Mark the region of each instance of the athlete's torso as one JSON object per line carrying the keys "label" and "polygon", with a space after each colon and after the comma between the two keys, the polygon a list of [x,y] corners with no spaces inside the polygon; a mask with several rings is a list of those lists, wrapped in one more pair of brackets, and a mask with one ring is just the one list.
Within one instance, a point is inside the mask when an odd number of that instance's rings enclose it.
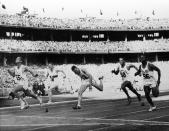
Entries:
{"label": "athlete's torso", "polygon": [[141,64],[141,72],[144,80],[145,79],[152,79],[150,78],[154,77],[154,75],[153,71],[149,70],[149,64],[148,62],[144,68],[143,67]]}
{"label": "athlete's torso", "polygon": [[122,80],[127,80],[129,76],[129,70],[127,69],[127,65],[126,64],[122,67],[119,63],[119,72],[122,78]]}
{"label": "athlete's torso", "polygon": [[89,77],[86,73],[85,75],[85,69],[80,69],[80,72],[79,77],[83,80],[89,79]]}
{"label": "athlete's torso", "polygon": [[14,67],[15,71],[15,78],[14,76],[15,80],[16,81],[22,81],[27,80],[25,69],[25,67],[26,66],[22,65],[18,68],[17,66]]}
{"label": "athlete's torso", "polygon": [[150,67],[148,66],[150,66],[148,62],[147,65],[143,68],[141,64],[141,72],[143,79],[143,85],[146,86],[150,86],[151,88],[156,87],[156,80],[154,76],[153,70],[150,70]]}

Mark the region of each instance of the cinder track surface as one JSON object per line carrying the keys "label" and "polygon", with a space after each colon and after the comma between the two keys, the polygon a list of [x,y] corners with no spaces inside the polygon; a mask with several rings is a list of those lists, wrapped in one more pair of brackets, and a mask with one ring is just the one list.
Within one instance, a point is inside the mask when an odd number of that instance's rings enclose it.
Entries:
{"label": "cinder track surface", "polygon": [[[11,101],[3,99],[0,100],[1,105],[0,110],[0,130],[3,131],[42,131],[40,130],[47,131],[62,131],[60,130],[72,131],[101,130],[135,131],[169,131],[169,99],[163,100],[159,100],[155,102],[157,106],[157,110],[152,112],[148,112],[149,105],[146,102],[146,105],[141,107],[136,98],[134,98],[130,106],[126,106],[126,100],[124,99],[115,100],[105,99],[86,98],[83,102],[82,109],[78,110],[73,110],[72,108],[76,103],[76,97],[66,97],[56,96],[54,99],[54,103],[50,105],[44,104],[41,108],[35,100],[31,99],[27,100],[32,104],[29,109],[23,110],[19,109],[17,100]],[[169,92],[163,93],[161,97],[169,97]],[[44,102],[47,102],[47,98],[44,98]],[[45,112],[47,107],[49,112]]]}

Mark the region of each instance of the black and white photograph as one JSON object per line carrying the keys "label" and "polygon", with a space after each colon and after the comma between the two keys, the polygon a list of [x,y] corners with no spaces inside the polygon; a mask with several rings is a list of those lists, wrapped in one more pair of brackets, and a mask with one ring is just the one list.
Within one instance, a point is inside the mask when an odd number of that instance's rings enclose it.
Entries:
{"label": "black and white photograph", "polygon": [[169,0],[0,0],[0,131],[169,131]]}

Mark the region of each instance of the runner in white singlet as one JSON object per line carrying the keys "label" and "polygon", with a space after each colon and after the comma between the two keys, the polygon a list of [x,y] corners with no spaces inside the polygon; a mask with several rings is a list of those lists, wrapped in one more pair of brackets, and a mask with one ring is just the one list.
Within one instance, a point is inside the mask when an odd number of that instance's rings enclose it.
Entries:
{"label": "runner in white singlet", "polygon": [[19,100],[21,104],[21,109],[24,109],[29,107],[27,102],[23,97],[18,94],[18,92],[23,91],[24,93],[24,95],[29,96],[38,100],[39,100],[40,104],[42,104],[42,99],[34,94],[33,92],[28,89],[28,80],[26,74],[26,72],[28,72],[32,74],[32,76],[37,77],[38,75],[33,73],[33,71],[31,71],[28,67],[23,65],[22,63],[22,59],[21,57],[17,57],[15,62],[16,64],[16,66],[12,69],[8,69],[8,73],[12,76],[14,77],[15,85],[11,93],[9,94],[11,94],[19,99]]}
{"label": "runner in white singlet", "polygon": [[61,81],[58,77],[59,74],[58,73],[60,72],[64,74],[64,77],[62,78],[66,78],[66,75],[64,71],[63,70],[59,70],[55,68],[53,64],[50,63],[48,66],[48,69],[46,71],[46,75],[45,88],[47,89],[45,89],[48,93],[49,99],[48,103],[52,103],[52,89],[56,88],[60,88],[63,84],[62,82],[64,81]]}
{"label": "runner in white singlet", "polygon": [[[154,104],[150,95],[151,91],[152,91],[153,96],[155,97],[159,96],[159,86],[161,77],[161,73],[160,69],[153,64],[148,62],[145,56],[142,55],[140,61],[141,59],[141,65],[139,66],[139,70],[135,73],[135,77],[137,75],[142,75],[143,79],[143,84],[144,88],[145,96],[147,100],[150,105],[150,107],[149,111],[152,111],[156,109],[156,106]],[[158,74],[158,79],[156,82],[153,71],[156,71]]]}
{"label": "runner in white singlet", "polygon": [[112,74],[113,73],[117,75],[119,72],[122,78],[122,81],[121,88],[127,96],[128,102],[127,106],[128,104],[129,106],[131,102],[131,98],[126,88],[128,87],[129,89],[130,90],[137,96],[138,100],[141,104],[141,105],[145,105],[143,104],[145,103],[141,102],[141,95],[134,89],[132,84],[131,79],[129,72],[130,68],[136,68],[134,69],[138,70],[135,66],[131,64],[129,65],[127,65],[123,58],[119,58],[119,64],[116,70],[112,70]]}
{"label": "runner in white singlet", "polygon": [[147,63],[145,67],[144,69],[142,65],[141,68],[141,72],[143,79],[143,85],[146,86],[150,86],[148,87],[152,88],[156,87],[157,83],[157,82],[154,76],[154,71],[150,70],[149,71],[149,66],[151,66],[151,63],[147,62]]}
{"label": "runner in white singlet", "polygon": [[78,101],[77,105],[74,106],[73,109],[81,109],[81,106],[82,96],[85,91],[88,87],[92,86],[99,90],[99,91],[103,91],[103,85],[102,81],[103,77],[101,77],[99,78],[100,82],[99,84],[95,81],[97,80],[94,80],[93,76],[85,69],[81,69],[76,66],[72,66],[71,70],[77,75],[81,78],[81,85],[78,91]]}
{"label": "runner in white singlet", "polygon": [[15,66],[14,69],[14,74],[15,72],[14,80],[16,84],[23,85],[23,87],[25,90],[28,89],[28,80],[26,74],[26,67],[23,65],[19,66],[21,67]]}

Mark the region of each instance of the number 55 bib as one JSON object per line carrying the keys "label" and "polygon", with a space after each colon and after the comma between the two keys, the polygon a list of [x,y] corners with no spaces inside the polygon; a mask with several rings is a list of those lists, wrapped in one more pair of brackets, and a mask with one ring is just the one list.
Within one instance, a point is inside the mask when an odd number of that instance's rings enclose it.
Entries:
{"label": "number 55 bib", "polygon": [[146,66],[144,69],[141,65],[141,70],[143,78],[143,85],[146,86],[155,87],[156,85],[156,81],[154,76],[154,72],[149,70],[148,65],[149,64],[148,62]]}
{"label": "number 55 bib", "polygon": [[17,65],[14,69],[15,69],[15,75],[14,79],[16,84],[23,85],[25,89],[26,87],[27,89],[28,84],[28,80],[26,75],[24,65],[21,65],[18,69]]}

